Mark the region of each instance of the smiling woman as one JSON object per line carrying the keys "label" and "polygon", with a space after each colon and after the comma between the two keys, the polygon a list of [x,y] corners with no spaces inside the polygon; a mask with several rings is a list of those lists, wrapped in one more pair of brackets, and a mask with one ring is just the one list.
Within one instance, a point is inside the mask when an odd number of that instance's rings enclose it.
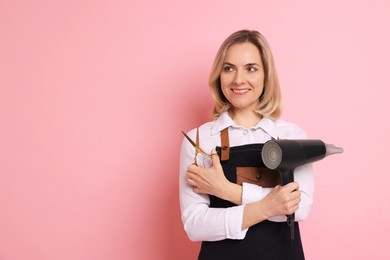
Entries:
{"label": "smiling woman", "polygon": [[[252,73],[259,76],[262,75],[261,82],[257,82],[261,87],[261,94],[259,97],[259,102],[256,110],[258,114],[267,116],[274,119],[280,118],[281,110],[280,104],[281,99],[279,83],[272,53],[268,43],[264,36],[255,31],[239,31],[229,36],[222,44],[216,56],[209,79],[209,83],[214,100],[214,109],[213,114],[215,119],[223,112],[228,110],[231,106],[231,104],[224,95],[222,85],[222,80],[227,79],[223,82],[227,84],[229,79],[233,79],[226,74],[236,71],[232,76],[236,75],[236,85],[238,80],[250,80],[254,77],[248,78],[246,77]],[[247,71],[246,75],[239,73],[242,69]]]}
{"label": "smiling woman", "polygon": [[190,131],[187,135],[191,138],[197,137],[206,152],[211,151],[212,157],[199,155],[195,165],[193,161],[195,151],[187,140],[183,141],[181,153],[180,174],[180,203],[184,227],[190,239],[194,241],[203,241],[198,259],[304,259],[298,222],[293,223],[295,240],[290,240],[291,235],[285,216],[295,213],[297,222],[306,219],[311,208],[314,186],[312,170],[310,165],[295,169],[294,176],[296,181],[281,187],[273,177],[260,183],[252,180],[260,180],[264,176],[278,176],[277,172],[269,172],[260,158],[261,150],[265,142],[271,139],[306,139],[306,133],[297,125],[277,119],[280,115],[280,93],[278,80],[271,51],[265,38],[257,31],[242,30],[234,33],[225,40],[217,53],[209,80],[214,100],[214,111],[215,120]]}
{"label": "smiling woman", "polygon": [[221,87],[223,94],[232,106],[229,113],[233,120],[246,127],[250,127],[258,122],[261,116],[260,114],[254,114],[255,117],[251,121],[245,120],[242,121],[238,118],[239,114],[245,110],[254,111],[258,106],[260,102],[259,98],[263,92],[264,86],[264,72],[262,68],[262,63],[259,51],[254,44],[247,42],[246,43],[236,44],[228,48],[228,50],[220,77]]}

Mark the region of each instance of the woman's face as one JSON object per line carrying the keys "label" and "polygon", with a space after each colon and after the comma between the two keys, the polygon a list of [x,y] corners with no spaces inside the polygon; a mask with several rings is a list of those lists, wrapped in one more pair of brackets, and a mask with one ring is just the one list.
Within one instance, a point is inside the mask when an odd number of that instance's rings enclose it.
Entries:
{"label": "woman's face", "polygon": [[243,43],[235,44],[228,48],[221,73],[220,78],[222,91],[227,100],[231,103],[233,111],[244,110],[249,110],[254,111],[259,103],[259,98],[263,91],[264,86],[264,74],[260,52],[254,44],[247,42]]}

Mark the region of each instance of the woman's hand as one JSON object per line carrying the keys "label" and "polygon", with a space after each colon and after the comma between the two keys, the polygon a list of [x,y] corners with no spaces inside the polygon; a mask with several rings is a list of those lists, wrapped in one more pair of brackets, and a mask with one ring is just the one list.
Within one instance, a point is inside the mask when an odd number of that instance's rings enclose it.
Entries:
{"label": "woman's hand", "polygon": [[265,198],[259,201],[246,205],[244,209],[244,213],[242,227],[243,230],[260,222],[275,216],[286,215],[290,215],[294,213],[298,210],[301,199],[301,193],[299,190],[299,186],[297,182],[291,182],[284,186],[277,185],[271,192],[267,194]]}
{"label": "woman's hand", "polygon": [[268,218],[280,215],[290,215],[297,211],[299,206],[299,202],[301,201],[301,193],[299,190],[299,184],[296,182],[291,182],[284,186],[277,185],[262,201],[263,207],[264,212]]}
{"label": "woman's hand", "polygon": [[188,184],[192,186],[194,192],[198,193],[202,193],[212,195],[232,202],[238,205],[241,204],[242,188],[241,186],[231,182],[227,180],[224,174],[222,166],[221,166],[218,154],[217,154],[214,149],[211,153],[211,158],[213,164],[211,168],[205,168],[199,167],[194,164],[190,165],[187,170],[187,176]]}

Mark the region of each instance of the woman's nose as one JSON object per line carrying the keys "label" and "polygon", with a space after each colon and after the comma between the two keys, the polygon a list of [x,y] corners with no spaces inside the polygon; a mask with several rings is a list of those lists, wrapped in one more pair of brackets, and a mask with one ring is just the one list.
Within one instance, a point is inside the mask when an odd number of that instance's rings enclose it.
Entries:
{"label": "woman's nose", "polygon": [[245,76],[243,72],[239,70],[237,70],[234,78],[234,83],[237,85],[239,85],[243,83],[245,78]]}

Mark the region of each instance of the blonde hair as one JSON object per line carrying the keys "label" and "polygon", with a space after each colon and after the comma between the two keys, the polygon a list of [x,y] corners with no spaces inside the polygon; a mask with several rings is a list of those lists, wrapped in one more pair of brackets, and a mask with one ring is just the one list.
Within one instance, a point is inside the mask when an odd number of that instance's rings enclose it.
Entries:
{"label": "blonde hair", "polygon": [[258,107],[255,112],[272,119],[278,119],[281,114],[281,95],[278,77],[274,62],[273,56],[271,50],[267,41],[263,35],[256,31],[242,30],[232,34],[223,42],[216,55],[209,78],[209,84],[212,94],[214,100],[213,117],[216,118],[223,112],[229,109],[231,105],[222,92],[220,80],[220,76],[227,51],[230,46],[240,43],[249,42],[255,45],[259,51],[263,65],[264,73],[264,88],[263,92],[259,98],[260,102]]}

